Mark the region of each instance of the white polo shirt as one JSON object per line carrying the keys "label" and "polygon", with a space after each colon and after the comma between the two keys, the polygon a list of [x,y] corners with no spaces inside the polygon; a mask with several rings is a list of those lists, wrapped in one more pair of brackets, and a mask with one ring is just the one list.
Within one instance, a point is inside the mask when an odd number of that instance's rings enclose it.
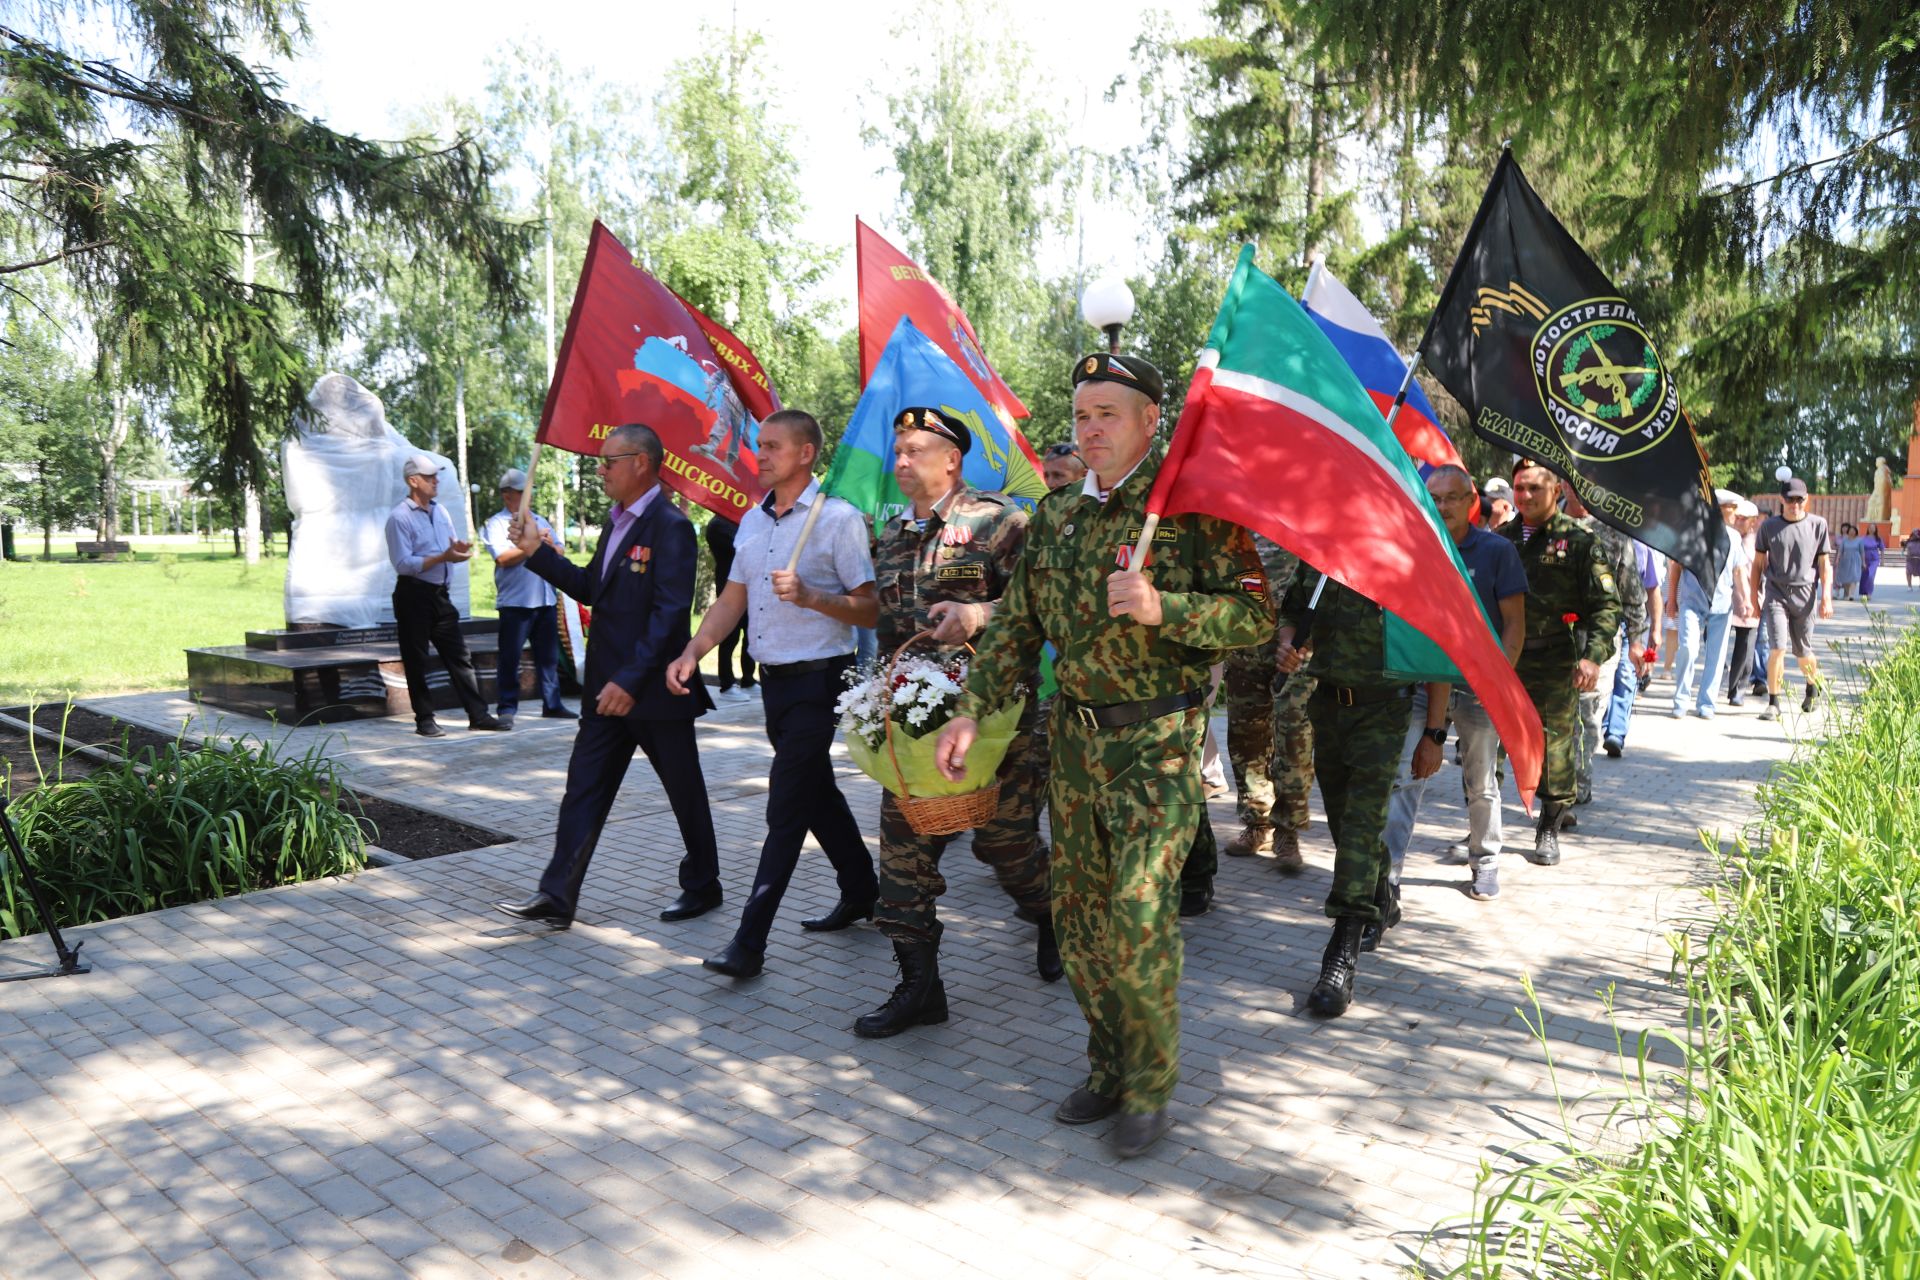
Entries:
{"label": "white polo shirt", "polygon": [[[735,556],[728,579],[746,586],[748,642],[754,661],[775,666],[841,656],[854,651],[853,627],[816,611],[779,600],[773,593],[770,572],[785,569],[813,504],[822,501],[818,479],[814,479],[789,511],[778,517],[773,514],[774,496],[770,491],[762,503],[743,514],[735,540]],[[874,581],[868,520],[857,508],[839,498],[827,498],[796,569],[803,584],[818,592],[843,595]]]}

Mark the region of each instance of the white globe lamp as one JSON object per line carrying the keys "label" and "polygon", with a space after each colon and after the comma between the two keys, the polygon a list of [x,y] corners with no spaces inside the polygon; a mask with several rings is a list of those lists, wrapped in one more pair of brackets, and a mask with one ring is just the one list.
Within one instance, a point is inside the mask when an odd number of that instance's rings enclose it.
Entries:
{"label": "white globe lamp", "polygon": [[1786,465],[1782,465],[1775,470],[1775,477],[1777,481],[1784,483],[1791,479],[1793,475],[1791,467]]}
{"label": "white globe lamp", "polygon": [[1121,329],[1131,320],[1135,306],[1133,294],[1124,279],[1116,275],[1099,277],[1085,288],[1081,300],[1081,312],[1085,321],[1107,335],[1110,353],[1118,353]]}

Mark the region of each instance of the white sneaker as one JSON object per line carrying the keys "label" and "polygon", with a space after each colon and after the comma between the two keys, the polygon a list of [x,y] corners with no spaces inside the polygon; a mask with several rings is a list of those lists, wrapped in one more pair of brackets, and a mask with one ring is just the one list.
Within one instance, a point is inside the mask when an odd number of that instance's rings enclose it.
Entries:
{"label": "white sneaker", "polygon": [[1469,896],[1480,901],[1491,900],[1499,895],[1497,864],[1485,863],[1473,869],[1472,879],[1469,889]]}
{"label": "white sneaker", "polygon": [[1716,718],[1716,709],[1710,705],[1697,707],[1694,714],[1703,719],[1708,720]]}
{"label": "white sneaker", "polygon": [[1440,856],[1439,860],[1442,865],[1467,865],[1470,859],[1468,845],[1465,841],[1450,843]]}
{"label": "white sneaker", "polygon": [[1677,720],[1685,718],[1686,710],[1680,706],[1676,705],[1670,708],[1670,717]]}

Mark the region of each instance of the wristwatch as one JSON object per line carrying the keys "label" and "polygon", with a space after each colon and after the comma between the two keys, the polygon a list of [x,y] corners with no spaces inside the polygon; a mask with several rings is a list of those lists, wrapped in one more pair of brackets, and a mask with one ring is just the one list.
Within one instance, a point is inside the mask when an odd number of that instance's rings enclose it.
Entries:
{"label": "wristwatch", "polygon": [[1422,735],[1439,746],[1444,746],[1448,737],[1448,726],[1425,728]]}

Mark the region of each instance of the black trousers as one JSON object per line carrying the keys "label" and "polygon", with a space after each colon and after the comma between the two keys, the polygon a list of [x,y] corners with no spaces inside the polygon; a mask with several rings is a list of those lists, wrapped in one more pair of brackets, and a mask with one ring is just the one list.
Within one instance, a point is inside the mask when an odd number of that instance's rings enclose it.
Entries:
{"label": "black trousers", "polygon": [[1726,682],[1726,697],[1729,701],[1737,694],[1743,694],[1752,676],[1753,654],[1759,629],[1757,625],[1745,627],[1731,627],[1732,640]]}
{"label": "black trousers", "polygon": [[656,720],[598,715],[589,706],[580,721],[559,813],[554,854],[541,879],[540,890],[574,911],[595,848],[637,746],[653,766],[677,820],[686,851],[678,869],[681,890],[703,894],[719,892],[717,847],[692,719]]}
{"label": "black trousers", "polygon": [[487,717],[487,706],[481,695],[456,608],[452,606],[447,588],[404,575],[397,579],[393,602],[401,657],[416,722],[434,720],[434,709],[426,678],[429,645],[439,653],[454,690],[471,721]]}
{"label": "black trousers", "polygon": [[761,686],[767,732],[775,752],[769,776],[767,831],[753,886],[735,939],[750,950],[762,953],[776,912],[797,865],[806,835],[811,832],[833,865],[841,898],[861,904],[878,898],[878,884],[871,855],[834,776],[829,751],[837,731],[836,700],[845,687],[841,674],[854,662],[848,654],[824,670],[787,676],[761,666]]}
{"label": "black trousers", "polygon": [[[723,691],[731,688],[736,683],[733,671],[733,655],[737,646],[739,653],[739,682],[743,687],[751,686],[754,680],[754,662],[746,642],[746,621],[744,613],[739,624],[716,645],[719,686]],[[734,558],[731,542],[723,547],[711,546],[714,560],[716,597],[725,588]]]}

